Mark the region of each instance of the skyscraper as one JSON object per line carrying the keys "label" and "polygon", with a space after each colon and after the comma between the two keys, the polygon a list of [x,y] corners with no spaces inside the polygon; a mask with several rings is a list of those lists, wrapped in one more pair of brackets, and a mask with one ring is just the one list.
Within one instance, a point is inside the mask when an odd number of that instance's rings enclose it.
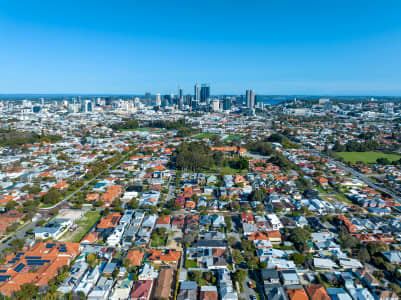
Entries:
{"label": "skyscraper", "polygon": [[194,98],[197,102],[198,101],[200,100],[200,88],[198,84],[195,84],[194,89]]}
{"label": "skyscraper", "polygon": [[220,111],[220,101],[217,99],[213,99],[211,107],[213,112],[217,112]]}
{"label": "skyscraper", "polygon": [[106,106],[110,106],[112,104],[111,97],[107,96],[109,97],[105,97],[105,104]]}
{"label": "skyscraper", "polygon": [[200,95],[200,102],[203,103],[207,103],[208,105],[210,98],[210,86],[206,84],[202,84],[201,86]]}
{"label": "skyscraper", "polygon": [[254,90],[246,90],[246,101],[247,107],[253,109],[255,105],[255,94]]}
{"label": "skyscraper", "polygon": [[192,95],[189,94],[185,96],[185,99],[184,104],[187,105],[191,105],[192,101]]}
{"label": "skyscraper", "polygon": [[170,105],[171,103],[171,95],[166,94],[166,95],[163,96],[162,106],[164,107]]}
{"label": "skyscraper", "polygon": [[83,105],[84,103],[84,107],[83,112],[88,113],[88,112],[92,112],[92,104],[91,100],[84,100]]}
{"label": "skyscraper", "polygon": [[161,106],[161,97],[160,93],[157,93],[156,96],[156,104],[155,102],[156,106]]}
{"label": "skyscraper", "polygon": [[224,97],[223,104],[223,110],[231,110],[231,105],[232,107],[231,100],[230,98],[226,97],[225,99]]}
{"label": "skyscraper", "polygon": [[178,87],[178,98],[180,101],[183,97],[183,90],[179,85]]}

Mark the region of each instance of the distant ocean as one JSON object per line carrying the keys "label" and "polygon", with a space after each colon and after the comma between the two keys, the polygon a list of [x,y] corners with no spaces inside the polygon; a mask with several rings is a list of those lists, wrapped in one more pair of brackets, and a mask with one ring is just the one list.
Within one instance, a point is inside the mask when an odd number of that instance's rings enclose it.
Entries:
{"label": "distant ocean", "polygon": [[281,103],[287,101],[287,99],[264,99],[261,101],[265,104],[269,104],[273,105]]}

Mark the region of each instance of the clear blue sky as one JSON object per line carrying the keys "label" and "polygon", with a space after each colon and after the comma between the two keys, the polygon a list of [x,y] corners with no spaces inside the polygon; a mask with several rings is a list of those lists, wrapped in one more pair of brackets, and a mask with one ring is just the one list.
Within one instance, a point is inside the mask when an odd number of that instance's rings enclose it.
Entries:
{"label": "clear blue sky", "polygon": [[172,1],[143,1],[39,0],[0,0],[0,93],[143,93],[147,91],[165,93],[175,92],[178,82],[184,89],[184,93],[193,93],[194,82],[209,82],[213,93],[243,93],[245,89],[252,88],[259,94],[401,95],[401,0],[395,0],[282,0],[238,1],[234,0]]}

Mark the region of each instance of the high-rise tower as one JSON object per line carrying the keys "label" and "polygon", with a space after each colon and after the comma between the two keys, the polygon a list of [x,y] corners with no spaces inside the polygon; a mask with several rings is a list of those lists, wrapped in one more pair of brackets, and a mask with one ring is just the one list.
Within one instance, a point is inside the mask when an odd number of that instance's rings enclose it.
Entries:
{"label": "high-rise tower", "polygon": [[210,86],[206,84],[202,84],[201,86],[200,95],[200,102],[202,103],[206,103],[208,104],[210,100]]}
{"label": "high-rise tower", "polygon": [[254,90],[246,90],[246,103],[247,107],[253,109],[255,106],[255,94]]}
{"label": "high-rise tower", "polygon": [[200,101],[200,86],[197,84],[195,84],[194,89],[194,100],[199,101]]}

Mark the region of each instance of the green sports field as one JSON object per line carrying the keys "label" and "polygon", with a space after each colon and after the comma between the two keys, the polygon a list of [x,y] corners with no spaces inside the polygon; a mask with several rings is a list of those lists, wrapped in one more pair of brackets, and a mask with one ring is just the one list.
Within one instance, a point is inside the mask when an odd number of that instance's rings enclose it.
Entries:
{"label": "green sports field", "polygon": [[344,161],[355,163],[359,161],[366,163],[375,163],[378,158],[386,158],[390,160],[391,161],[395,161],[400,159],[401,157],[400,155],[392,154],[388,154],[377,152],[340,152],[336,153],[336,154],[344,159]]}
{"label": "green sports field", "polygon": [[209,138],[210,139],[216,135],[217,134],[207,133],[200,133],[194,136],[192,136],[192,138],[199,139]]}
{"label": "green sports field", "polygon": [[224,139],[227,140],[235,140],[240,139],[243,137],[240,135],[231,134],[229,135]]}

